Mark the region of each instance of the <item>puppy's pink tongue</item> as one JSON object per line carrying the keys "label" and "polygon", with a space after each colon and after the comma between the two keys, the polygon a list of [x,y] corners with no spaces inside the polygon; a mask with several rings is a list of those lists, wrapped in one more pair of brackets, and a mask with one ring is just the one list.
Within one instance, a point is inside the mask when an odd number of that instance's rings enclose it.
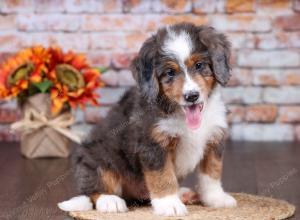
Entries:
{"label": "puppy's pink tongue", "polygon": [[200,105],[194,105],[186,107],[185,108],[186,120],[187,126],[191,129],[196,129],[200,126],[202,117],[201,109]]}

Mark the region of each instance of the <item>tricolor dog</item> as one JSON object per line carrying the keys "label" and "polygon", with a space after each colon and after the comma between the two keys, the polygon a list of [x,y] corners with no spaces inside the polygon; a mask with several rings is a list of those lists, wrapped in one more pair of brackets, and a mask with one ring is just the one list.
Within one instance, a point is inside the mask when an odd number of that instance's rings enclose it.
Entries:
{"label": "tricolor dog", "polygon": [[231,207],[236,206],[236,200],[223,190],[221,182],[222,162],[222,147],[221,143],[224,138],[227,127],[225,106],[220,96],[219,86],[225,86],[230,77],[230,45],[225,36],[215,31],[212,27],[202,26],[197,26],[187,23],[181,23],[161,29],[154,35],[145,41],[137,56],[133,61],[131,67],[137,86],[128,90],[122,98],[112,109],[106,118],[95,127],[84,145],[77,148],[75,153],[76,159],[76,178],[81,196],[75,197],[58,205],[61,209],[67,211],[75,211],[90,210],[94,207],[101,212],[127,212],[126,199],[150,200],[155,214],[165,216],[182,216],[187,214],[187,209],[180,196],[188,190],[179,188],[179,182],[190,173],[196,171],[198,177],[197,192],[203,205],[214,207]]}

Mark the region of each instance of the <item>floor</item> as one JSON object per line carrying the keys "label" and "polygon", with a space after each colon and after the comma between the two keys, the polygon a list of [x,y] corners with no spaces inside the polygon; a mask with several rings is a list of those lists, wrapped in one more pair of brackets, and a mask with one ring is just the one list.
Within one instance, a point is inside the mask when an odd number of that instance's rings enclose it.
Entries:
{"label": "floor", "polygon": [[[34,220],[36,219],[67,220],[71,219],[55,207],[57,203],[70,197],[75,195],[74,184],[72,177],[72,169],[70,160],[64,159],[43,159],[29,160],[22,157],[19,152],[18,143],[0,143],[0,219],[16,219],[21,220],[25,219]],[[300,143],[235,143],[227,143],[224,161],[223,183],[226,190],[234,192],[243,192],[268,196],[287,200],[295,205],[299,210],[300,206]],[[194,180],[193,176],[189,176],[184,184],[192,187]],[[296,213],[292,220],[300,219],[300,215]]]}

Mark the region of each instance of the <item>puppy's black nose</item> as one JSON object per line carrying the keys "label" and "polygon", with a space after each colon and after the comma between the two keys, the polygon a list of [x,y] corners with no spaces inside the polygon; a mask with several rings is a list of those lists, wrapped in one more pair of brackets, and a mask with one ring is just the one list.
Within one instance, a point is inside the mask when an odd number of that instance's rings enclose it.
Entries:
{"label": "puppy's black nose", "polygon": [[192,92],[189,92],[185,94],[184,93],[184,97],[185,101],[190,102],[194,102],[198,100],[199,96],[199,92],[195,91],[190,91]]}

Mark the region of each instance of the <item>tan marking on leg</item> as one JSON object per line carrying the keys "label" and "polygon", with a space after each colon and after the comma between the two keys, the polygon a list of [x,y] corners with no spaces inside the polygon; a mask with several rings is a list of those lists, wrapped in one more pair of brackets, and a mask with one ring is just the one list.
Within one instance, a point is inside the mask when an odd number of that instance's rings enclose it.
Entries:
{"label": "tan marking on leg", "polygon": [[222,160],[217,154],[214,148],[216,146],[208,146],[204,155],[204,157],[200,163],[200,168],[201,172],[206,174],[215,179],[219,179],[221,178],[222,170]]}
{"label": "tan marking on leg", "polygon": [[104,171],[101,171],[101,179],[104,187],[105,193],[109,194],[113,194],[121,196],[122,192],[122,189],[121,178],[117,173],[110,171],[106,170],[102,170]]}
{"label": "tan marking on leg", "polygon": [[163,197],[167,195],[174,194],[177,192],[178,186],[177,180],[174,171],[174,167],[170,153],[167,156],[164,167],[160,170],[154,171],[145,171],[144,174],[147,187],[149,191],[151,199],[152,198],[159,198]]}

